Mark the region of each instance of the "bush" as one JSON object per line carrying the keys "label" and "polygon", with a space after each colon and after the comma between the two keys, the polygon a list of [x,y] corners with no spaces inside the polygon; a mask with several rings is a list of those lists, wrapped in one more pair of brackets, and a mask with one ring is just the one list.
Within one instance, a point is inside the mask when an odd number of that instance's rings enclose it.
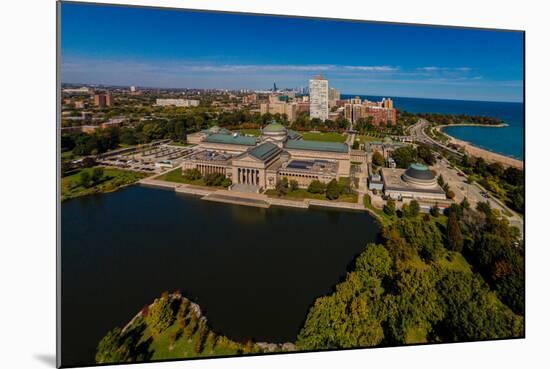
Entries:
{"label": "bush", "polygon": [[395,201],[392,199],[388,199],[386,203],[383,208],[384,213],[390,216],[391,216],[395,215],[396,211]]}
{"label": "bush", "polygon": [[204,176],[204,181],[207,186],[222,186],[223,181],[227,178],[222,174],[216,173],[209,173]]}
{"label": "bush", "polygon": [[221,181],[221,186],[226,187],[228,187],[232,185],[232,180],[228,178],[224,178],[222,182]]}
{"label": "bush", "polygon": [[448,190],[446,193],[446,197],[449,199],[453,199],[455,197],[455,193],[451,190]]}
{"label": "bush", "polygon": [[287,177],[283,177],[281,180],[277,180],[275,188],[278,195],[281,196],[286,195],[288,192],[289,184],[288,179]]}
{"label": "bush", "polygon": [[438,204],[436,203],[435,205],[430,208],[430,214],[434,217],[438,217],[440,214],[440,210]]}
{"label": "bush", "polygon": [[410,216],[415,217],[419,214],[420,210],[420,206],[417,200],[412,200],[409,205],[409,212]]}
{"label": "bush", "polygon": [[93,169],[91,178],[94,183],[97,183],[103,178],[104,172],[103,168],[98,167]]}
{"label": "bush", "polygon": [[325,186],[321,181],[317,180],[313,180],[308,187],[307,191],[314,194],[320,194],[324,192],[325,190]]}
{"label": "bush", "polygon": [[372,156],[372,163],[376,165],[377,166],[383,166],[384,164],[384,158],[382,154],[378,151],[374,151],[373,155]]}
{"label": "bush", "polygon": [[371,198],[369,194],[365,194],[363,198],[363,201],[364,205],[366,208],[371,206]]}
{"label": "bush", "polygon": [[326,197],[330,200],[334,200],[339,198],[340,192],[338,184],[336,180],[334,179],[333,179],[328,183],[326,191]]}
{"label": "bush", "polygon": [[297,181],[295,180],[290,180],[289,184],[290,190],[290,191],[294,191],[298,189],[299,185]]}
{"label": "bush", "polygon": [[79,179],[80,177],[80,185],[86,188],[90,187],[92,184],[92,180],[90,175],[89,172],[85,171],[82,171],[80,174]]}
{"label": "bush", "polygon": [[188,169],[183,172],[183,177],[187,179],[188,180],[197,180],[202,178],[202,174],[201,173],[198,169],[194,168],[192,169]]}

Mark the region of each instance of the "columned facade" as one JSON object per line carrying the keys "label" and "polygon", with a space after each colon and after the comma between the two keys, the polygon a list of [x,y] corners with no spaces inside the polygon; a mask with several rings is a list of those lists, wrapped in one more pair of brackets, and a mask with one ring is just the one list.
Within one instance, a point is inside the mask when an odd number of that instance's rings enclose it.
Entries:
{"label": "columned facade", "polygon": [[237,176],[238,182],[236,183],[258,186],[262,186],[262,181],[260,180],[260,176],[261,174],[259,169],[249,168],[237,168]]}

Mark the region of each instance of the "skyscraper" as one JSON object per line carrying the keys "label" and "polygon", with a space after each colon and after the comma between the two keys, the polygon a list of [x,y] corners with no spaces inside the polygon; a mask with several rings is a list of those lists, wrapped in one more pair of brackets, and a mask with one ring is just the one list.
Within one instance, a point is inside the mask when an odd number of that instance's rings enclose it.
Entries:
{"label": "skyscraper", "polygon": [[310,110],[310,118],[318,118],[324,121],[324,120],[328,119],[328,114],[329,110],[328,105],[328,81],[321,76],[317,76],[309,81]]}

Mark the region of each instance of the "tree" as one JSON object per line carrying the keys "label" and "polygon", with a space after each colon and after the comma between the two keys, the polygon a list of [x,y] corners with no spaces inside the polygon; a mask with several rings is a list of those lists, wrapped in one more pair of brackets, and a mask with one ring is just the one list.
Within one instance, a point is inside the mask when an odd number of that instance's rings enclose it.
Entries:
{"label": "tree", "polygon": [[438,205],[437,203],[435,204],[430,209],[430,214],[434,217],[438,217],[440,214],[440,210]]}
{"label": "tree", "polygon": [[93,182],[93,183],[97,183],[103,178],[104,172],[103,168],[99,167],[95,167],[92,172],[91,179]]}
{"label": "tree", "polygon": [[326,196],[329,200],[333,200],[338,199],[338,198],[340,194],[339,187],[337,182],[336,179],[332,179],[328,184],[326,190]]}
{"label": "tree", "polygon": [[424,161],[427,165],[433,165],[435,162],[435,158],[431,150],[427,145],[423,144],[419,144],[417,149],[418,157]]}
{"label": "tree", "polygon": [[294,191],[298,189],[299,186],[298,181],[294,180],[290,180],[289,185],[290,191]]}
{"label": "tree", "polygon": [[188,180],[197,180],[202,178],[202,174],[201,173],[198,169],[194,168],[190,169],[185,169],[182,176]]}
{"label": "tree", "polygon": [[402,168],[407,168],[416,161],[417,155],[416,150],[411,146],[404,146],[397,149],[393,151],[392,156],[396,163],[397,167]]}
{"label": "tree", "polygon": [[130,350],[126,347],[121,347],[121,329],[117,327],[106,334],[101,340],[98,345],[95,358],[96,363],[105,363],[126,362],[130,360]]}
{"label": "tree", "polygon": [[86,188],[90,187],[92,185],[92,181],[91,176],[89,172],[84,170],[84,171],[81,172],[79,176],[80,181],[80,185]]}
{"label": "tree", "polygon": [[443,176],[440,174],[437,179],[437,182],[440,187],[443,187],[445,183]]}
{"label": "tree", "polygon": [[449,271],[437,282],[436,287],[441,305],[444,311],[444,317],[435,328],[435,332],[443,341],[456,341],[520,337],[523,333],[523,319],[513,313],[499,301],[492,297],[488,288],[479,275],[454,271]]}
{"label": "tree", "polygon": [[396,210],[395,201],[391,198],[387,200],[387,201],[383,208],[384,213],[390,216],[396,215],[395,214]]}
{"label": "tree", "polygon": [[175,314],[174,309],[173,302],[171,297],[165,294],[163,297],[156,299],[152,306],[150,307],[148,315],[146,319],[150,328],[154,334],[159,334],[169,327],[174,322],[175,318]]}
{"label": "tree", "polygon": [[287,177],[283,177],[281,180],[277,180],[276,185],[276,191],[279,197],[287,194],[289,185]]}
{"label": "tree", "polygon": [[317,180],[312,180],[314,181],[311,181],[308,187],[308,192],[315,194],[319,194],[324,192],[325,190],[325,186],[321,181]]}
{"label": "tree", "polygon": [[88,168],[92,167],[96,165],[96,162],[94,158],[90,157],[86,157],[82,159],[82,165],[84,168]]}
{"label": "tree", "polygon": [[411,217],[415,217],[419,214],[420,210],[420,206],[417,200],[412,200],[409,205],[409,213]]}
{"label": "tree", "polygon": [[468,209],[470,208],[470,204],[467,198],[465,196],[461,203],[462,208],[464,209]]}
{"label": "tree", "polygon": [[449,199],[453,199],[455,197],[455,193],[451,190],[447,190],[446,193],[446,197]]}
{"label": "tree", "polygon": [[384,166],[384,156],[378,151],[374,151],[372,157],[372,163],[376,165],[377,166]]}
{"label": "tree", "polygon": [[463,247],[464,242],[462,232],[459,225],[456,212],[452,211],[454,212],[450,212],[447,223],[447,238],[450,249],[454,251],[461,252]]}

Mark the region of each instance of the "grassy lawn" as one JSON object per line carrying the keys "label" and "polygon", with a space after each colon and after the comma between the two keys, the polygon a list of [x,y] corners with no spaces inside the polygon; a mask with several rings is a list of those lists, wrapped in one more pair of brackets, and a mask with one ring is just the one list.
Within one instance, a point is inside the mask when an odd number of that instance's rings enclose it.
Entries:
{"label": "grassy lawn", "polygon": [[204,181],[204,177],[196,180],[190,180],[186,178],[182,175],[182,171],[181,168],[178,168],[160,175],[154,178],[154,179],[166,181],[171,182],[187,184],[191,185],[207,187],[213,189],[224,189],[227,187],[221,186],[208,186]]}
{"label": "grassy lawn", "polygon": [[446,251],[446,255],[443,256],[436,261],[436,263],[443,268],[454,271],[458,271],[466,273],[472,273],[471,267],[462,254],[457,252],[450,251]]}
{"label": "grassy lawn", "polygon": [[114,191],[122,186],[133,183],[146,176],[146,174],[130,171],[118,169],[104,168],[104,173],[103,177],[99,182],[88,188],[80,185],[80,174],[83,172],[87,172],[91,175],[94,168],[84,168],[86,169],[77,170],[66,176],[61,179],[61,199],[62,201],[73,198],[92,194],[110,192]]}
{"label": "grassy lawn", "polygon": [[333,201],[337,201],[355,203],[357,202],[357,194],[353,193],[348,195],[344,194],[340,196],[337,200],[328,200],[325,194],[314,194],[309,192],[305,189],[298,189],[293,191],[289,191],[286,195],[282,196],[278,196],[277,191],[272,189],[265,191],[265,194],[271,197],[280,197],[284,199],[294,200],[307,199],[312,199]]}
{"label": "grassy lawn", "polygon": [[260,135],[260,129],[239,129],[236,131],[240,133],[243,135],[249,135],[257,137]]}
{"label": "grassy lawn", "polygon": [[380,137],[376,137],[367,135],[357,135],[356,138],[356,142],[358,139],[360,143],[372,142],[377,141],[383,141],[384,137],[385,136]]}
{"label": "grassy lawn", "polygon": [[347,136],[339,133],[331,132],[326,133],[318,132],[299,132],[303,137],[304,140],[322,141],[331,142],[337,142],[344,143],[346,140]]}
{"label": "grassy lawn", "polygon": [[214,356],[235,355],[239,353],[239,345],[235,344],[221,336],[213,348],[211,342],[206,342],[202,351],[198,354],[194,352],[194,346],[198,338],[198,332],[196,332],[188,339],[182,335],[176,340],[174,345],[170,348],[170,336],[175,333],[181,328],[176,323],[155,337],[153,337],[149,328],[145,330],[142,340],[146,340],[150,337],[153,339],[150,346],[153,352],[151,360],[159,360],[198,357]]}
{"label": "grassy lawn", "polygon": [[177,168],[177,169],[167,172],[159,176],[155,177],[155,179],[160,180],[172,182],[188,184],[200,186],[207,186],[204,182],[203,178],[201,178],[197,180],[190,180],[186,178],[182,175],[182,171],[181,168]]}

